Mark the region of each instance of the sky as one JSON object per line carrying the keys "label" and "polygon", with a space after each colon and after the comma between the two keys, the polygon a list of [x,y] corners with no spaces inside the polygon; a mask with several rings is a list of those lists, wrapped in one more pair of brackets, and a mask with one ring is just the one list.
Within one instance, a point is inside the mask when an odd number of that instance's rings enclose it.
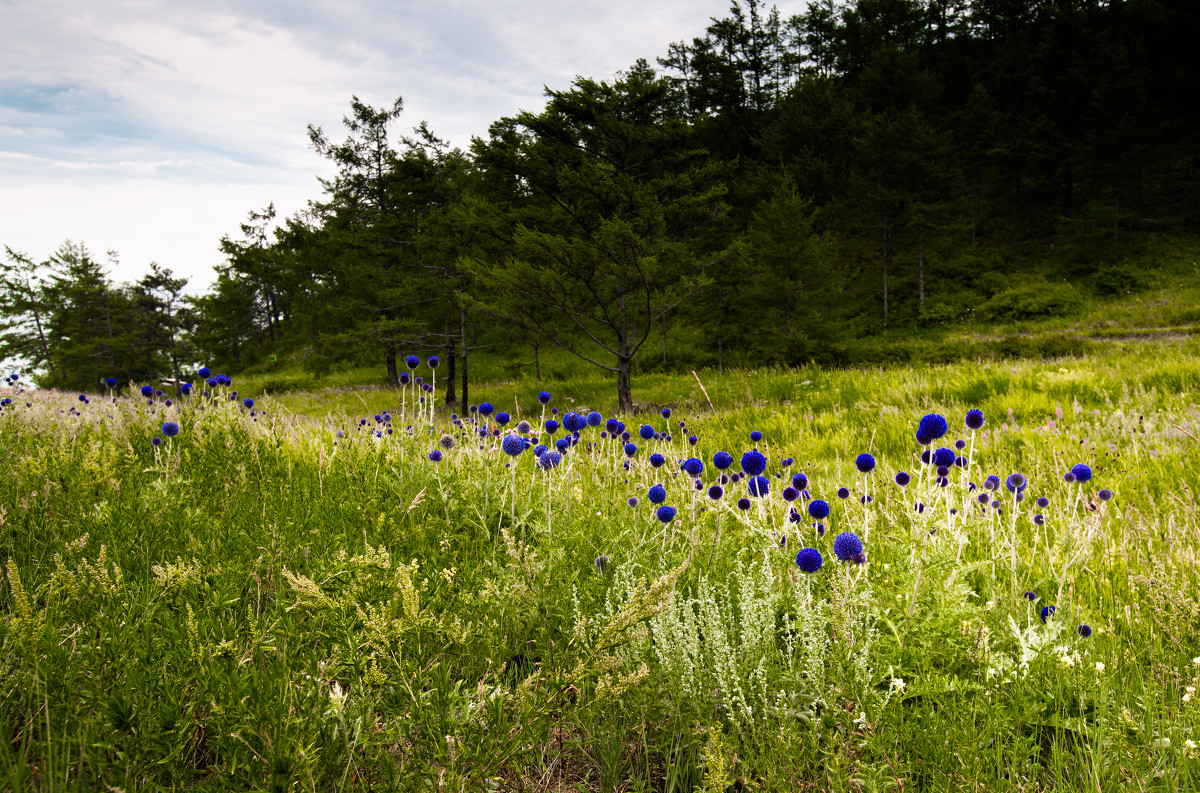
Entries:
{"label": "sky", "polygon": [[[347,0],[337,3],[308,0],[126,0],[0,0],[0,211],[0,244],[43,261],[66,240],[83,243],[102,262],[115,250],[108,274],[117,282],[136,281],[153,261],[191,280],[187,291],[201,293],[213,280],[223,234],[237,238],[249,212],[274,203],[281,219],[323,195],[316,177],[333,175],[333,168],[308,147],[307,124],[319,124],[332,140],[341,140],[352,94],[379,108],[403,96],[405,110],[394,131],[405,134],[423,119],[437,135],[464,149],[500,117],[544,107],[544,88],[567,89],[576,75],[606,79],[643,57],[652,63],[674,42],[702,35],[711,17],[726,17],[730,0],[577,0],[573,2],[478,0]],[[781,15],[796,13],[802,3],[780,3]]]}

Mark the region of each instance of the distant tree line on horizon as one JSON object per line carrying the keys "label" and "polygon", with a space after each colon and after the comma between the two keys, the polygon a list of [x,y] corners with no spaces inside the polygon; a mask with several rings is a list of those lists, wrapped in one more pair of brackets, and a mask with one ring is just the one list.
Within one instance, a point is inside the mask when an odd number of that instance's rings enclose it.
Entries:
{"label": "distant tree line on horizon", "polygon": [[[225,237],[217,280],[207,295],[183,300],[166,270],[125,288],[109,286],[81,249],[68,248],[42,266],[16,254],[1,286],[0,356],[19,354],[46,367],[46,384],[83,386],[105,371],[166,374],[182,359],[200,359],[231,369],[259,361],[269,352],[289,352],[316,371],[348,359],[379,362],[382,378],[395,385],[405,352],[437,352],[443,359],[447,402],[467,401],[469,354],[484,349],[561,347],[616,374],[620,408],[630,408],[632,367],[729,363],[845,362],[840,343],[892,329],[1059,313],[1078,301],[1079,286],[1112,293],[1136,286],[1138,274],[1123,263],[1154,230],[1190,228],[1200,202],[1200,47],[1200,6],[1178,0],[818,0],[787,20],[757,0],[734,0],[727,18],[713,20],[703,36],[673,44],[654,68],[643,59],[608,82],[579,77],[567,90],[548,90],[546,108],[499,119],[465,151],[449,147],[423,122],[408,136],[392,133],[403,103],[376,108],[352,98],[342,141],[310,126],[311,147],[339,170],[305,212],[279,220],[272,207],[251,213],[238,238]],[[674,334],[687,334],[689,350],[667,355]]]}

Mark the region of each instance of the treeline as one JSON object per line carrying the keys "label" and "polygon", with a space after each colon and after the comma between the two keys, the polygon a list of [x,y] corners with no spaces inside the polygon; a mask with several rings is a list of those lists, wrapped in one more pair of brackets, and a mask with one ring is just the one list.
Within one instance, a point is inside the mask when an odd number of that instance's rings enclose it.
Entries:
{"label": "treeline", "polygon": [[316,370],[347,360],[379,362],[382,377],[395,384],[404,352],[437,352],[446,364],[447,400],[468,400],[467,362],[473,352],[559,346],[615,373],[621,407],[629,408],[632,367],[738,363],[842,362],[853,356],[844,342],[896,328],[1063,313],[1079,302],[1081,291],[1118,292],[1137,287],[1139,273],[1124,263],[1151,231],[1193,223],[1200,194],[1200,89],[1200,7],[1188,2],[1069,0],[820,0],[787,20],[755,0],[735,0],[728,17],[712,21],[703,36],[672,45],[654,67],[642,60],[609,82],[584,79],[548,93],[546,109],[499,119],[465,151],[451,148],[422,123],[408,137],[393,134],[403,103],[376,109],[354,98],[342,141],[310,126],[311,146],[339,170],[307,212],[277,222],[273,209],[252,213],[239,238],[223,240],[226,262],[211,293],[195,302],[190,343],[220,365],[233,368],[283,350]]}

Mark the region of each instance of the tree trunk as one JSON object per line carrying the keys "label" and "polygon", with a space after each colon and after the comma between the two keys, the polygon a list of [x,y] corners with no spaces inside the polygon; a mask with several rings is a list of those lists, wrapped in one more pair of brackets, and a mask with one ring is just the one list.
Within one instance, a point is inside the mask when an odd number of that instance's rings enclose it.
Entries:
{"label": "tree trunk", "polygon": [[919,307],[923,309],[925,302],[925,266],[923,240],[923,225],[918,225],[918,279],[919,301]]}
{"label": "tree trunk", "polygon": [[399,374],[397,366],[397,356],[395,348],[389,345],[386,350],[387,384],[389,388],[396,388],[399,384]]}
{"label": "tree trunk", "polygon": [[888,283],[888,273],[892,258],[892,239],[891,218],[888,214],[884,219],[883,280],[883,319],[886,326],[889,316]]}
{"label": "tree trunk", "polygon": [[534,352],[535,374],[536,381],[540,383],[541,381],[540,370],[539,347],[539,343],[535,342],[531,342]]}
{"label": "tree trunk", "polygon": [[621,344],[620,348],[624,354],[619,354],[617,360],[617,374],[618,408],[623,415],[633,415],[633,404],[631,392],[631,369],[632,357],[628,354],[626,344]]}
{"label": "tree trunk", "polygon": [[666,366],[667,362],[667,322],[665,312],[662,318],[662,332],[663,354],[663,365]]}
{"label": "tree trunk", "polygon": [[[456,388],[456,356],[453,343],[451,343],[446,354],[446,378],[445,376],[446,390],[445,403],[448,405],[453,405],[457,403]],[[447,336],[449,336],[449,329],[447,326]]]}
{"label": "tree trunk", "polygon": [[460,308],[460,347],[461,369],[461,385],[462,405],[466,407],[469,403],[468,386],[467,351],[468,350],[467,337],[467,325],[465,308]]}

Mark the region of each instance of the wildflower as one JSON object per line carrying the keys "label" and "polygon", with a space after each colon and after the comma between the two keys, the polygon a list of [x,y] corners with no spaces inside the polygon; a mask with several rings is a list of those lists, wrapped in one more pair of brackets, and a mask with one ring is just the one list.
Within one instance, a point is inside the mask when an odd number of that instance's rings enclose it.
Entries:
{"label": "wildflower", "polygon": [[141,388],[141,392],[142,396],[149,398],[153,396],[154,390],[151,386],[147,385]]}
{"label": "wildflower", "polygon": [[599,412],[593,411],[587,415],[586,421],[588,426],[595,427],[600,426],[603,422],[603,417]]}
{"label": "wildflower", "polygon": [[518,423],[517,427],[517,431],[522,434],[529,434],[532,430],[532,425],[527,421],[523,420]]}
{"label": "wildflower", "polygon": [[632,508],[637,507],[639,503],[638,497],[634,496],[630,496],[627,500],[627,505]]}
{"label": "wildflower", "polygon": [[1077,632],[1081,637],[1085,638],[1089,638],[1092,634],[1092,629],[1089,624],[1080,624],[1077,628]]}
{"label": "wildflower", "polygon": [[830,509],[829,505],[826,501],[817,499],[810,502],[807,509],[809,515],[816,520],[822,520],[828,517],[830,513]]}
{"label": "wildflower", "polygon": [[807,477],[804,473],[798,473],[792,476],[792,486],[801,491],[803,491],[808,487],[809,481]]}
{"label": "wildflower", "polygon": [[448,434],[443,434],[439,440],[439,444],[444,450],[452,450],[456,444],[454,437]]}
{"label": "wildflower", "polygon": [[1106,667],[1104,663],[1098,660],[1095,664],[1095,670],[1099,675],[1105,671]]}
{"label": "wildflower", "polygon": [[420,361],[418,356],[414,355],[410,355],[406,357],[405,363],[409,369],[415,369],[419,365]]}
{"label": "wildflower", "polygon": [[792,502],[799,498],[799,490],[792,486],[786,486],[781,493],[785,501]]}
{"label": "wildflower", "polygon": [[430,451],[428,455],[428,459],[436,463],[440,462],[443,458],[442,451],[435,449]]}
{"label": "wildflower", "polygon": [[161,437],[156,436],[151,439],[151,444],[156,447],[161,445],[163,441]]}
{"label": "wildflower", "polygon": [[429,368],[434,369],[438,368],[440,362],[438,356],[430,356],[427,361]]}
{"label": "wildflower", "polygon": [[1036,526],[1041,526],[1045,525],[1045,516],[1040,513],[1034,515],[1033,520]]}
{"label": "wildflower", "polygon": [[750,438],[752,442],[756,443],[760,441],[762,437],[762,432],[755,430],[750,433]]}
{"label": "wildflower", "polygon": [[902,487],[906,486],[911,480],[910,475],[904,471],[899,471],[895,476],[895,483]]}
{"label": "wildflower", "polygon": [[733,460],[731,455],[724,451],[718,451],[713,458],[713,465],[719,470],[724,471],[732,464]]}
{"label": "wildflower", "polygon": [[411,376],[406,372],[399,373],[398,382],[403,386],[407,386],[411,381]]}
{"label": "wildflower", "polygon": [[674,507],[663,505],[656,510],[656,516],[659,521],[665,524],[670,523],[675,518],[677,511]]}
{"label": "wildflower", "polygon": [[583,430],[587,425],[586,419],[575,412],[569,412],[563,417],[562,426],[568,431],[573,433]]}
{"label": "wildflower", "polygon": [[942,416],[938,414],[927,414],[919,421],[918,430],[919,434],[926,437],[931,440],[936,440],[944,436],[948,430],[948,425],[946,419]]}
{"label": "wildflower", "polygon": [[1074,481],[1081,483],[1089,481],[1092,477],[1092,472],[1089,466],[1083,463],[1079,463],[1072,467],[1070,472],[1075,477]]}
{"label": "wildflower", "polygon": [[545,431],[551,435],[555,434],[558,430],[559,426],[557,421],[553,419],[548,419],[545,423],[544,427]]}
{"label": "wildflower", "polygon": [[764,497],[770,492],[770,486],[768,478],[760,475],[751,478],[748,487],[749,492],[756,497]]}
{"label": "wildflower", "polygon": [[1097,497],[1102,501],[1106,502],[1112,499],[1113,495],[1112,491],[1107,489],[1102,489],[1097,493]]}
{"label": "wildflower", "polygon": [[955,449],[960,451],[966,447],[966,441],[961,439],[956,440],[954,445]]}
{"label": "wildflower", "polygon": [[562,456],[559,452],[547,449],[538,458],[538,465],[545,470],[548,470],[555,467],[561,462]]}
{"label": "wildflower", "polygon": [[670,408],[662,408],[661,414],[664,419],[669,419],[671,415],[671,412]]}
{"label": "wildflower", "polygon": [[201,367],[197,372],[197,376],[202,379],[206,379],[210,377],[211,373],[210,369],[206,367]]}
{"label": "wildflower", "polygon": [[809,547],[800,550],[796,557],[796,565],[804,572],[810,574],[817,572],[823,564],[823,557],[817,549]]}
{"label": "wildflower", "polygon": [[251,409],[254,405],[254,400],[248,397],[243,400],[243,406],[247,409]]}
{"label": "wildflower", "polygon": [[764,472],[766,465],[766,457],[756,450],[752,450],[743,454],[741,461],[741,467],[743,471],[751,476],[756,476]]}
{"label": "wildflower", "polygon": [[665,501],[666,493],[664,486],[660,484],[656,484],[649,489],[647,493],[647,497],[650,502],[654,504],[661,504]]}
{"label": "wildflower", "polygon": [[491,403],[485,402],[478,405],[477,409],[480,414],[484,416],[488,416],[492,414],[494,410],[494,406]]}
{"label": "wildflower", "polygon": [[1006,487],[1010,492],[1023,491],[1027,485],[1027,481],[1023,474],[1019,473],[1013,473],[1006,479],[1005,484]]}
{"label": "wildflower", "polygon": [[698,441],[698,437],[694,435],[690,435],[687,440],[688,440],[689,445],[693,446],[697,445]]}
{"label": "wildflower", "polygon": [[876,463],[875,459],[870,453],[861,453],[856,459],[855,464],[858,471],[865,474],[870,472],[875,469]]}
{"label": "wildflower", "polygon": [[1076,481],[1076,477],[1074,473],[1068,471],[1064,476],[1064,481],[1068,483],[1072,483]]}
{"label": "wildflower", "polygon": [[651,465],[655,468],[661,467],[665,463],[666,459],[661,453],[655,453],[650,456],[650,461]]}
{"label": "wildflower", "polygon": [[635,456],[637,452],[637,448],[636,444],[632,443],[627,443],[623,448],[624,453],[631,458]]}
{"label": "wildflower", "polygon": [[723,488],[719,485],[713,485],[708,490],[708,495],[711,500],[716,501],[721,499],[724,494]]}
{"label": "wildflower", "polygon": [[738,500],[737,505],[739,510],[745,511],[750,509],[751,503],[748,498],[743,497]]}
{"label": "wildflower", "polygon": [[177,436],[180,430],[179,424],[175,422],[167,422],[162,425],[162,433],[168,437],[173,437]]}
{"label": "wildflower", "polygon": [[539,403],[543,405],[547,405],[551,400],[551,393],[543,391],[538,394],[537,398]]}
{"label": "wildflower", "polygon": [[1023,596],[1027,601],[1032,602],[1036,600],[1036,594],[1031,591],[1026,591]]}
{"label": "wildflower", "polygon": [[193,387],[191,383],[186,383],[186,382],[180,385],[180,392],[183,396],[187,396],[191,394]]}
{"label": "wildflower", "polygon": [[838,559],[844,562],[854,562],[860,565],[865,559],[864,549],[861,541],[853,532],[841,532],[834,541],[834,552]]}
{"label": "wildflower", "polygon": [[971,409],[966,413],[965,423],[967,427],[973,430],[978,430],[984,425],[985,421],[984,417],[981,411],[977,409]]}
{"label": "wildflower", "polygon": [[933,465],[940,467],[948,467],[954,464],[956,455],[954,454],[953,450],[943,447],[938,449],[933,453],[932,460]]}
{"label": "wildflower", "polygon": [[1052,605],[1047,605],[1042,608],[1040,612],[1040,618],[1043,624],[1054,614],[1056,607]]}
{"label": "wildflower", "polygon": [[923,502],[915,502],[914,505],[914,509],[918,514],[922,514],[925,510],[926,506]]}
{"label": "wildflower", "polygon": [[610,559],[605,555],[598,555],[594,561],[594,565],[598,572],[602,574],[606,573]]}

